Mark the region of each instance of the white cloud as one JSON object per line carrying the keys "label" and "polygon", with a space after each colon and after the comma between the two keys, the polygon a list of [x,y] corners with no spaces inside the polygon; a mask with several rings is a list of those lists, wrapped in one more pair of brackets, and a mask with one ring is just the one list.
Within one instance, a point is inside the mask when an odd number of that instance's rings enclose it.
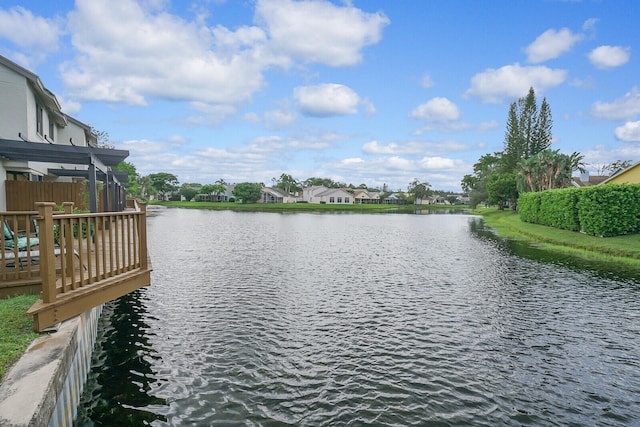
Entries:
{"label": "white cloud", "polygon": [[553,29],[549,29],[539,36],[525,50],[528,56],[527,61],[531,63],[538,63],[559,57],[562,54],[571,50],[574,45],[584,37],[580,34],[574,34],[567,28],[563,28],[557,31]]}
{"label": "white cloud", "polygon": [[420,82],[421,87],[425,88],[426,89],[433,87],[435,84],[435,83],[429,74],[424,74]]}
{"label": "white cloud", "polygon": [[610,46],[604,45],[596,48],[589,53],[588,57],[591,63],[596,67],[602,69],[614,68],[623,65],[629,61],[630,57],[630,48],[625,48],[618,46]]}
{"label": "white cloud", "polygon": [[530,87],[534,87],[537,93],[543,92],[547,89],[561,84],[567,79],[567,71],[559,69],[554,69],[544,66],[522,66],[517,63],[505,66],[498,69],[488,69],[481,73],[474,75],[471,80],[471,88],[466,91],[466,96],[479,96],[484,103],[498,103],[511,98],[518,98],[526,95]]}
{"label": "white cloud", "polygon": [[[235,105],[248,102],[254,93],[264,86],[264,71],[271,67],[290,67],[294,61],[317,62],[334,66],[355,64],[361,59],[363,47],[380,41],[383,27],[390,21],[382,14],[368,14],[354,7],[339,7],[325,1],[266,0],[256,2],[255,25],[230,29],[220,25],[213,28],[207,27],[202,15],[191,21],[169,13],[168,2],[136,2],[132,0],[114,0],[107,2],[78,0],[68,19],[72,42],[77,56],[62,65],[61,74],[69,94],[79,99],[147,105],[150,98],[211,104]],[[190,122],[211,123],[211,118],[194,118]]]}
{"label": "white cloud", "polygon": [[189,104],[191,108],[204,114],[202,115],[193,115],[188,117],[184,120],[188,125],[201,126],[215,126],[219,125],[227,118],[236,112],[235,106],[229,105],[210,104],[198,101],[194,101]]}
{"label": "white cloud", "polygon": [[463,165],[464,161],[449,158],[437,157],[425,157],[418,162],[421,168],[428,169],[448,169],[450,170],[455,169]]}
{"label": "white cloud", "polygon": [[362,151],[367,154],[410,155],[420,154],[421,155],[440,155],[446,153],[469,150],[469,144],[454,140],[447,140],[434,142],[432,141],[410,141],[398,143],[381,144],[376,140],[363,144]]}
{"label": "white cloud", "polygon": [[155,154],[165,152],[169,147],[167,143],[166,143],[144,139],[140,140],[131,140],[123,141],[118,147],[128,150],[133,154]]}
{"label": "white cloud", "polygon": [[358,106],[361,101],[359,96],[353,90],[346,86],[338,84],[322,84],[318,85],[298,87],[294,89],[294,98],[298,103],[300,110],[304,115],[316,117],[326,117],[331,116],[356,114],[358,110]]}
{"label": "white cloud", "polygon": [[30,53],[26,55],[20,55],[21,62],[28,67],[38,63],[44,60],[47,54],[58,50],[58,45],[59,39],[62,33],[62,23],[60,19],[48,19],[33,15],[32,12],[20,6],[16,6],[9,9],[0,9],[0,38],[5,38],[22,49]]}
{"label": "white cloud", "polygon": [[416,154],[422,152],[423,145],[419,143],[407,144],[402,144],[392,143],[385,145],[383,145],[374,140],[367,143],[363,144],[362,151],[367,154]]}
{"label": "white cloud", "polygon": [[350,6],[340,7],[326,1],[259,0],[256,6],[255,19],[258,24],[264,25],[272,41],[272,49],[305,62],[315,62],[331,66],[353,65],[361,61],[362,56],[361,51],[365,46],[377,43],[382,38],[382,30],[391,21],[381,12],[370,14]]}
{"label": "white cloud", "polygon": [[[270,60],[257,54],[260,48],[259,28],[252,31],[240,27],[235,33],[217,31],[189,22],[160,10],[145,10],[141,5],[130,0],[99,2],[87,0],[78,0],[74,11],[69,14],[69,27],[72,32],[72,43],[78,53],[77,57],[62,66],[62,74],[65,84],[71,93],[80,98],[143,105],[147,104],[146,97],[151,96],[165,99],[195,101],[206,103],[236,103],[248,100],[252,93],[262,86],[262,70]],[[233,52],[222,48],[220,52],[211,51],[209,47],[217,42],[216,35],[222,34],[220,43],[226,46],[233,44],[229,39],[236,35],[236,46],[248,41],[255,43],[249,48]]]}
{"label": "white cloud", "polygon": [[59,96],[56,96],[60,104],[61,108],[61,109],[64,113],[72,115],[79,112],[81,109],[81,104],[78,102],[74,100],[67,99]]}
{"label": "white cloud", "polygon": [[282,110],[271,110],[264,113],[265,128],[270,129],[280,129],[284,128],[292,123],[296,120],[296,114],[291,112]]}
{"label": "white cloud", "polygon": [[410,113],[410,117],[431,122],[441,122],[454,121],[459,119],[460,113],[457,105],[452,102],[448,99],[443,97],[436,97],[423,104],[419,105]]}
{"label": "white cloud", "polygon": [[626,93],[623,97],[617,99],[611,103],[597,102],[592,106],[592,114],[596,117],[615,121],[622,120],[630,120],[636,117],[640,112],[640,92],[637,87],[633,87],[630,92]]}
{"label": "white cloud", "polygon": [[627,160],[640,159],[640,144],[623,144],[617,147],[612,147],[608,145],[599,144],[589,149],[582,151],[585,163],[587,164],[589,169],[593,171],[594,167],[593,166],[609,164],[618,160]]}
{"label": "white cloud", "polygon": [[582,27],[583,31],[587,32],[591,32],[595,31],[595,27],[597,23],[599,20],[596,18],[589,18],[584,22]]}
{"label": "white cloud", "polygon": [[619,140],[627,142],[640,142],[640,121],[636,121],[632,122],[627,122],[622,126],[617,127],[614,131],[615,137]]}

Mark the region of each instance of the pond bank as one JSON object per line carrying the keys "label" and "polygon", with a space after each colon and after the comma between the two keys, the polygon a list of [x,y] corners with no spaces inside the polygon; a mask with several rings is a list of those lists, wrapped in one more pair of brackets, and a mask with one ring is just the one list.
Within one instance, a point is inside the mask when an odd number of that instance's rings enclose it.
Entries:
{"label": "pond bank", "polygon": [[494,208],[481,208],[470,211],[482,216],[487,224],[501,237],[527,240],[549,250],[562,252],[575,256],[596,261],[615,262],[640,269],[640,234],[611,237],[605,238],[592,236],[577,232],[558,229],[551,227],[522,222],[516,212],[507,210],[501,211]]}

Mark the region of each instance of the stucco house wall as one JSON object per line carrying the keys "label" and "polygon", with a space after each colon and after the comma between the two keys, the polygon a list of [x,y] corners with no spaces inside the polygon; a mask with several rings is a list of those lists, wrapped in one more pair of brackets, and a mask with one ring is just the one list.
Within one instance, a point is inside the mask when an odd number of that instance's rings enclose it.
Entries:
{"label": "stucco house wall", "polygon": [[626,183],[629,184],[640,184],[640,162],[639,162],[612,176],[601,184],[611,183],[622,184]]}
{"label": "stucco house wall", "polygon": [[353,194],[341,189],[330,189],[317,195],[319,199],[319,203],[334,204],[353,204],[354,200]]}

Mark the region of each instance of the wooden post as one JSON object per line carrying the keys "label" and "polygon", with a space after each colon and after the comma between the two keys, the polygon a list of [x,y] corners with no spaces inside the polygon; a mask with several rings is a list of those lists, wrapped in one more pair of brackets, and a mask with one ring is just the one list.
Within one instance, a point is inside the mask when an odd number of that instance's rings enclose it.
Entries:
{"label": "wooden post", "polygon": [[[68,224],[63,228],[63,224],[60,224],[60,240],[64,239],[64,244],[61,242],[61,250],[64,249],[60,256],[65,260],[65,271],[67,278],[74,274],[73,257],[74,241],[73,230],[73,225],[70,219],[68,222],[64,221],[64,224]],[[71,215],[73,212],[74,202],[63,202],[64,212],[65,215]]]}
{"label": "wooden post", "polygon": [[55,301],[57,295],[56,290],[56,273],[54,247],[53,212],[55,205],[53,202],[36,202],[36,206],[39,212],[39,216],[38,220],[39,228],[40,264],[40,272],[42,283],[42,289],[41,296],[43,303],[51,303]]}
{"label": "wooden post", "polygon": [[147,237],[146,218],[147,202],[140,202],[139,205],[141,215],[139,215],[139,229],[140,261],[142,270],[148,269],[148,258]]}

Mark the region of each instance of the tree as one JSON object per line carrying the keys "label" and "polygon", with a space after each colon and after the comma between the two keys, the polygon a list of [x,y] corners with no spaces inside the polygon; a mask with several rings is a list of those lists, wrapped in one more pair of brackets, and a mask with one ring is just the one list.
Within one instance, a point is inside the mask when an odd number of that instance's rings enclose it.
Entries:
{"label": "tree", "polygon": [[114,148],[114,146],[109,144],[110,140],[110,137],[108,132],[106,131],[98,130],[94,127],[91,127],[91,132],[96,135],[98,146],[101,148]]}
{"label": "tree", "polygon": [[281,189],[287,193],[287,194],[291,194],[293,192],[297,192],[301,190],[300,182],[294,178],[290,175],[282,173],[279,179],[271,178],[274,183],[274,187]]}
{"label": "tree", "polygon": [[509,205],[515,207],[518,195],[515,175],[507,172],[495,173],[490,175],[486,183],[486,185],[488,196],[487,203],[490,205],[497,205],[500,210],[502,210]]}
{"label": "tree", "polygon": [[551,115],[550,107],[545,97],[542,102],[538,116],[536,120],[533,137],[530,143],[530,154],[534,155],[545,150],[549,149],[552,143],[552,127],[553,121]]}
{"label": "tree", "polygon": [[411,199],[414,201],[418,199],[423,199],[429,197],[434,193],[431,189],[431,185],[427,182],[419,182],[418,178],[414,178],[414,179],[408,186],[408,192],[411,196]]}
{"label": "tree", "polygon": [[113,171],[126,172],[128,176],[128,182],[123,184],[129,196],[136,198],[143,198],[142,187],[140,181],[140,177],[137,172],[135,166],[131,163],[123,161],[114,167],[113,166]]}
{"label": "tree", "polygon": [[545,98],[542,102],[539,113],[537,108],[535,92],[531,86],[528,94],[510,105],[505,132],[504,147],[505,171],[514,172],[519,162],[549,148],[552,141],[552,124],[551,109]]}
{"label": "tree", "polygon": [[502,154],[498,152],[493,154],[485,154],[473,165],[473,175],[465,175],[461,183],[463,190],[469,194],[471,207],[475,207],[479,204],[488,200],[489,196],[487,188],[487,180],[493,173],[497,173],[503,163]]}
{"label": "tree", "polygon": [[242,183],[236,184],[233,190],[233,195],[244,203],[251,203],[255,202],[261,198],[262,192],[263,184],[259,183],[253,183],[246,182]]}
{"label": "tree", "polygon": [[158,172],[160,173],[151,174],[147,176],[149,180],[151,186],[155,191],[159,198],[164,198],[167,194],[177,190],[178,180],[176,176],[172,174],[164,172]]}
{"label": "tree", "polygon": [[219,201],[219,196],[225,192],[228,184],[222,184],[218,182],[220,181],[224,182],[224,180],[220,180],[213,184],[207,184],[202,186],[200,190],[201,194],[215,195],[215,201]]}
{"label": "tree", "polygon": [[473,208],[483,201],[503,207],[510,203],[514,209],[517,199],[518,191],[530,187],[529,180],[533,180],[535,169],[535,163],[526,163],[527,159],[549,149],[552,141],[552,124],[551,109],[545,98],[538,110],[535,92],[532,86],[527,95],[519,99],[511,104],[508,113],[503,144],[503,151],[483,156],[474,166],[474,173],[463,177],[461,184],[464,191],[468,193],[470,198],[470,204]]}
{"label": "tree", "polygon": [[603,171],[608,172],[609,176],[610,175],[616,172],[621,169],[623,170],[631,166],[634,163],[630,160],[616,160],[610,164],[606,164],[602,166]]}
{"label": "tree", "polygon": [[186,201],[192,201],[196,195],[200,192],[202,185],[197,183],[183,183],[180,187],[179,191],[181,196],[183,196]]}
{"label": "tree", "polygon": [[575,152],[570,155],[563,154],[556,150],[547,149],[527,159],[521,160],[517,177],[518,190],[521,192],[533,192],[566,187],[570,184],[574,170],[584,171],[583,156],[579,153]]}
{"label": "tree", "polygon": [[336,188],[345,187],[346,185],[342,183],[336,182],[329,178],[324,178],[312,177],[306,179],[302,184],[303,187],[320,186],[324,186],[328,188]]}

